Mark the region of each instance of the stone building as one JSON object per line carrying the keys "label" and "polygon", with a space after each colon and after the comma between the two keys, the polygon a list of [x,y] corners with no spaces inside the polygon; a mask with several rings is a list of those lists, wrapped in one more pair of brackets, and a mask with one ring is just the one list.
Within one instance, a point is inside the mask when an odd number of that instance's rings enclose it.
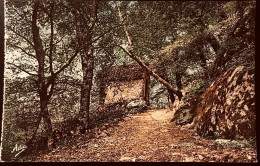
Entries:
{"label": "stone building", "polygon": [[103,76],[102,81],[104,86],[101,90],[103,94],[104,98],[103,100],[104,104],[110,104],[119,102],[123,101],[128,102],[135,100],[142,100],[146,101],[146,104],[149,105],[149,83],[150,79],[149,75],[140,65],[136,64],[129,64],[131,65],[114,66],[110,67],[107,71]]}

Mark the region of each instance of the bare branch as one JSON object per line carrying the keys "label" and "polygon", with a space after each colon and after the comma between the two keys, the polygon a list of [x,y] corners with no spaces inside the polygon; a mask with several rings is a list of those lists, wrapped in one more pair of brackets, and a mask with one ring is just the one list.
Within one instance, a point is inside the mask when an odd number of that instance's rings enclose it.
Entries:
{"label": "bare branch", "polygon": [[71,56],[71,57],[67,63],[57,71],[51,75],[48,81],[46,86],[48,87],[52,82],[52,78],[53,79],[66,68],[69,66],[78,54],[79,52],[79,50],[76,50],[73,56]]}
{"label": "bare branch", "polygon": [[62,67],[56,72],[53,74],[57,75],[61,72],[67,67],[68,67],[75,58],[77,55],[79,51],[78,49],[77,51],[75,51],[74,55],[71,57],[67,63],[68,64],[66,64]]}
{"label": "bare branch", "polygon": [[29,24],[31,24],[31,21],[26,19],[25,18],[25,17],[20,14],[16,8],[12,8],[16,13],[16,14],[20,16],[20,18],[21,18],[26,22]]}
{"label": "bare branch", "polygon": [[54,3],[51,3],[51,7],[49,16],[50,20],[51,27],[50,42],[49,46],[50,48],[49,58],[50,62],[50,72],[53,76],[54,73],[53,68],[53,58],[52,60],[53,52],[53,48],[54,32],[53,17],[53,13]]}
{"label": "bare branch", "polygon": [[90,20],[88,21],[90,21],[88,26],[89,28],[88,27],[88,32],[92,31],[93,28],[95,24],[97,19],[97,15],[98,1],[95,0],[91,6],[90,16]]}
{"label": "bare branch", "polygon": [[30,53],[26,52],[27,51],[23,48],[17,45],[13,44],[9,44],[11,43],[7,44],[10,45],[12,47],[19,49],[24,53],[27,55],[36,59],[36,56]]}
{"label": "bare branch", "polygon": [[112,27],[108,30],[99,36],[97,37],[93,40],[92,41],[91,43],[94,43],[95,42],[110,32],[115,28],[117,28],[123,25],[118,25],[113,27]]}
{"label": "bare branch", "polygon": [[31,73],[24,69],[22,67],[12,63],[8,62],[5,62],[10,65],[11,65],[24,72],[32,76],[37,76],[37,74]]}
{"label": "bare branch", "polygon": [[10,26],[6,25],[6,28],[13,32],[14,33],[18,36],[22,38],[23,39],[34,48],[35,47],[33,43],[28,39],[24,36],[17,32]]}

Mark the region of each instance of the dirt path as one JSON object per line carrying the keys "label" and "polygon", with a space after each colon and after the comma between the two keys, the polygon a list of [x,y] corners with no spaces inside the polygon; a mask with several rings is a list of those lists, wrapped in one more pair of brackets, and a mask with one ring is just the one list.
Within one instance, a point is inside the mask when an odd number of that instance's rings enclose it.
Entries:
{"label": "dirt path", "polygon": [[145,113],[134,115],[127,117],[116,126],[110,127],[103,126],[101,130],[95,132],[96,134],[92,134],[92,139],[85,135],[79,136],[74,141],[73,146],[65,146],[56,148],[50,153],[39,156],[35,161],[131,161],[135,162],[142,161],[162,161],[185,162],[256,162],[256,150],[249,148],[224,148],[213,146],[214,142],[213,140],[202,139],[201,137],[192,135],[193,131],[183,127],[176,127],[173,123],[169,123],[174,113],[165,109],[161,110],[151,110]]}

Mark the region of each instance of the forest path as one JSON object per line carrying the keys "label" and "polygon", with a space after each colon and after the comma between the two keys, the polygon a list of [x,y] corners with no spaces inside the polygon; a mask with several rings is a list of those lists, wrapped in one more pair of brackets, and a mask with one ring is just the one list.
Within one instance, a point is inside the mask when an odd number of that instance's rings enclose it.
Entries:
{"label": "forest path", "polygon": [[108,128],[104,127],[99,130],[98,134],[93,134],[91,139],[85,135],[77,136],[72,146],[60,146],[49,153],[40,155],[35,161],[130,161],[134,162],[143,161],[162,161],[185,162],[206,162],[210,161],[215,162],[247,162],[256,160],[256,152],[252,149],[217,148],[209,145],[213,145],[213,140],[207,140],[200,137],[191,135],[194,132],[186,127],[178,127],[169,121],[173,118],[173,112],[166,109],[162,109],[158,110],[150,110],[147,112],[139,114],[130,115],[116,125]]}

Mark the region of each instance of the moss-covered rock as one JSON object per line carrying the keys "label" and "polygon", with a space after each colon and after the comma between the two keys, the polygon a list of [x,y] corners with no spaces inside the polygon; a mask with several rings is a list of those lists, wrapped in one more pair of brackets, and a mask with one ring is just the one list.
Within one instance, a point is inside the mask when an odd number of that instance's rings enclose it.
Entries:
{"label": "moss-covered rock", "polygon": [[176,110],[173,117],[172,122],[175,122],[176,125],[185,125],[189,124],[193,122],[194,114],[195,116],[195,111],[200,100],[201,100],[201,96],[205,90],[207,88],[208,84],[207,82],[203,80],[192,84],[188,90],[187,92],[183,93],[184,94],[183,101],[179,103],[175,102],[173,106]]}

